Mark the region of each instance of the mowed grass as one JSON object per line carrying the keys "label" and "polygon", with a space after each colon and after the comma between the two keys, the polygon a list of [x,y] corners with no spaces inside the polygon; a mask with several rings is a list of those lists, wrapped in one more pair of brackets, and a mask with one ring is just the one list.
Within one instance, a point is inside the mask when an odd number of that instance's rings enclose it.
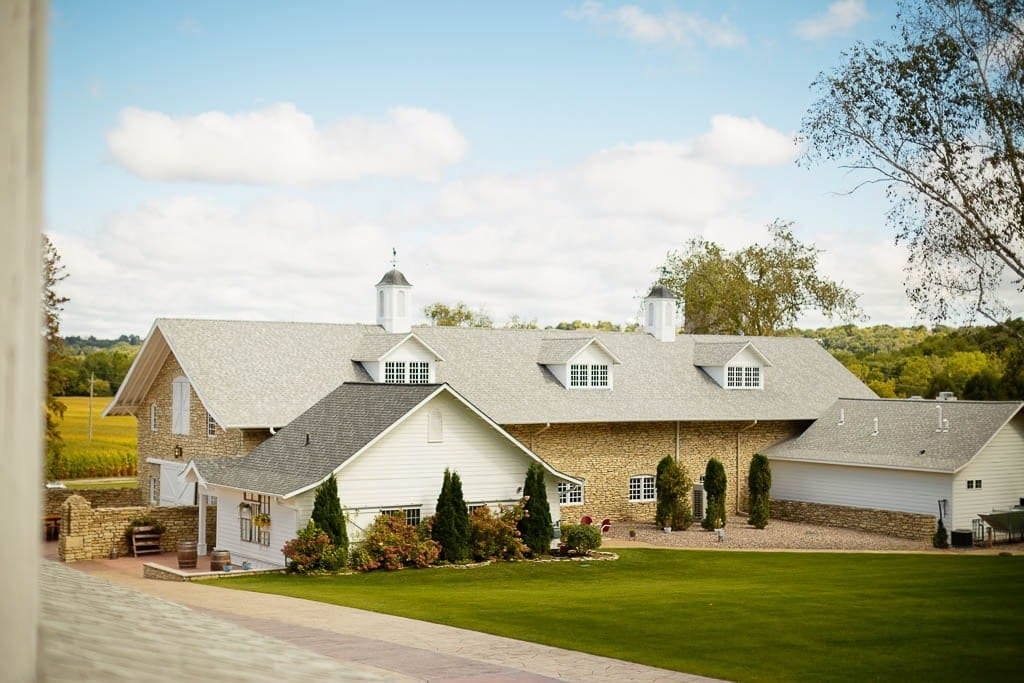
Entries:
{"label": "mowed grass", "polygon": [[681,671],[738,681],[978,681],[1019,680],[1024,624],[1024,557],[892,554],[766,553],[622,549],[618,561],[498,564],[470,570],[410,570],[327,577],[262,575],[215,582],[218,587],[274,593],[424,620]]}
{"label": "mowed grass", "polygon": [[88,425],[89,413],[89,397],[60,397],[66,407],[64,417],[59,426],[64,445],[56,476],[61,479],[73,478],[131,476],[135,474],[137,445],[136,420],[130,416],[99,417],[112,399],[108,397],[93,398],[93,434],[90,442]]}

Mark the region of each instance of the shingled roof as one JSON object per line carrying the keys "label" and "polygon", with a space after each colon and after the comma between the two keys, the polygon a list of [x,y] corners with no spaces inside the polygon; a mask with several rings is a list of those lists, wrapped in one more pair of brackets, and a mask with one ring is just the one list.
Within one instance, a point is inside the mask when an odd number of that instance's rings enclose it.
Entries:
{"label": "shingled roof", "polygon": [[[591,332],[585,338],[597,340],[616,360],[613,389],[567,390],[538,359],[558,359],[587,343],[580,331],[429,327],[415,327],[414,334],[445,360],[435,365],[434,380],[447,383],[499,424],[678,421],[814,420],[839,397],[876,398],[870,390],[812,339],[788,337],[740,337],[680,334],[673,342],[662,342],[645,333]],[[399,338],[374,325],[158,319],[127,378],[107,410],[107,414],[135,414],[168,353],[173,352],[203,404],[223,428],[282,427],[340,384],[371,380],[357,359],[371,357],[392,347]],[[694,363],[699,349],[741,348],[751,342],[772,364],[763,369],[763,390],[725,390]]]}
{"label": "shingled roof", "polygon": [[789,460],[853,466],[892,468],[953,473],[966,466],[998,432],[1024,409],[1022,402],[991,402],[882,399],[866,400],[841,399],[837,401],[799,437],[770,447],[765,452],[771,460]]}

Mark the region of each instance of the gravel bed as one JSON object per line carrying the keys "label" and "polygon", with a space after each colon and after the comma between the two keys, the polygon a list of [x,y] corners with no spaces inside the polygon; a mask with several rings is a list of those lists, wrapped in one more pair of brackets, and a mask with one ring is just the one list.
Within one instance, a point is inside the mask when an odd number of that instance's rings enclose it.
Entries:
{"label": "gravel bed", "polygon": [[[724,533],[724,540],[720,541],[716,533],[702,529],[698,522],[687,530],[668,533],[650,523],[615,522],[604,538],[608,546],[626,547],[633,542],[665,547],[764,550],[835,550],[858,551],[934,551],[929,541],[904,539],[881,534],[776,520],[771,520],[765,529],[759,530],[748,525],[746,516],[729,516]],[[629,539],[630,529],[636,529],[636,539]]]}

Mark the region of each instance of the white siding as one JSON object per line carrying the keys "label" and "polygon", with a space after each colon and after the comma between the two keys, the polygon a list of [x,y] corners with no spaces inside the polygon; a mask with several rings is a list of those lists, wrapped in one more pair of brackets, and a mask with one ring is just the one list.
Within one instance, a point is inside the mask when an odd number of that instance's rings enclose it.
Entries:
{"label": "white siding", "polygon": [[249,561],[257,568],[272,566],[277,567],[284,567],[286,562],[281,550],[286,542],[296,536],[296,512],[272,497],[270,508],[271,525],[270,544],[266,546],[241,540],[239,524],[239,505],[243,500],[242,491],[212,486],[209,494],[218,496],[217,509],[217,529],[216,550],[228,550],[231,554],[232,563],[239,564],[244,561]]}
{"label": "white siding", "polygon": [[736,366],[759,367],[763,367],[764,362],[759,354],[754,352],[751,348],[747,347],[730,359],[727,365]]}
{"label": "white siding", "polygon": [[865,508],[900,511],[938,516],[938,499],[951,499],[951,475],[910,471],[771,460],[772,481],[771,498]]}
{"label": "white siding", "polygon": [[[462,481],[464,497],[468,504],[518,500],[531,459],[512,443],[451,396],[441,393],[365,453],[342,468],[338,477],[340,500],[352,520],[349,528],[351,540],[356,540],[381,509],[419,507],[423,518],[433,514],[446,468],[458,473]],[[434,408],[442,411],[444,422],[444,438],[442,442],[428,442],[428,414]],[[549,474],[546,483],[553,521],[558,521],[557,479]],[[304,515],[296,521],[303,522],[309,518],[302,505]]]}
{"label": "white siding", "polygon": [[[955,477],[952,496],[953,506],[953,528],[972,529],[972,522],[979,513],[986,513],[996,509],[1007,509],[1017,504],[1024,495],[1024,415],[1019,415],[993,437],[990,443],[965,467]],[[982,480],[982,489],[967,489],[967,480]]]}

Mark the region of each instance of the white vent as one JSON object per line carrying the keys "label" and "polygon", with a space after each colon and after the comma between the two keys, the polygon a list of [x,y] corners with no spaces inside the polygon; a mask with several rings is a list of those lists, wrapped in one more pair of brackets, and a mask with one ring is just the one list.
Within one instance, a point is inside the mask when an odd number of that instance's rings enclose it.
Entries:
{"label": "white vent", "polygon": [[873,419],[873,432],[870,434],[873,436],[877,436],[879,433],[879,421],[877,417],[876,417],[874,418]]}

